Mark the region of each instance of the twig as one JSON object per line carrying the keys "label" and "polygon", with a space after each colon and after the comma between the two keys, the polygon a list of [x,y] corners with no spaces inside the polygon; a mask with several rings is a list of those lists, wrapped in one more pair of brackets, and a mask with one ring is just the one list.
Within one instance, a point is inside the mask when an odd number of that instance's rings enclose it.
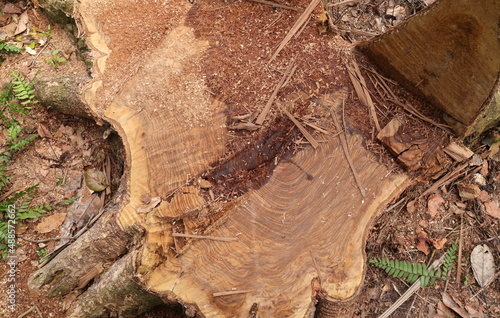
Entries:
{"label": "twig", "polygon": [[[405,302],[415,293],[420,289],[421,285],[420,279],[416,281],[415,281],[411,287],[392,305],[378,318],[387,318],[397,309]],[[439,267],[445,259],[445,255],[443,255],[437,260],[432,263],[432,266],[435,268]]]}
{"label": "twig", "polygon": [[354,60],[352,60],[352,66],[346,63],[346,67],[357,94],[361,102],[369,108],[372,119],[374,122],[377,131],[378,133],[381,129],[376,113],[375,107],[372,100],[369,92],[367,88],[366,82],[359,69],[357,62]]}
{"label": "twig", "polygon": [[279,82],[276,86],[273,92],[266,105],[262,111],[257,118],[255,123],[258,125],[262,125],[277,95],[279,90],[280,90],[284,83],[291,75],[295,70],[296,68],[294,64],[295,62],[295,58],[292,58],[280,81]]}
{"label": "twig", "polygon": [[497,279],[496,278],[500,277],[500,271],[498,271],[490,281],[478,290],[478,292],[473,295],[468,299],[471,300],[477,296],[479,294],[488,286],[493,282]]}
{"label": "twig", "polygon": [[207,239],[219,241],[224,241],[228,242],[231,241],[235,241],[239,240],[237,238],[217,237],[213,236],[195,235],[179,233],[172,233],[172,236],[175,237],[193,238],[200,239]]}
{"label": "twig", "polygon": [[22,318],[26,316],[32,312],[35,311],[38,315],[39,317],[43,318],[43,317],[40,311],[37,306],[32,306],[32,307],[23,313],[18,316],[17,318]]}
{"label": "twig", "polygon": [[227,296],[230,295],[246,293],[254,292],[256,290],[242,290],[238,291],[233,291],[217,292],[213,293],[213,297]]}
{"label": "twig", "polygon": [[282,8],[285,9],[299,12],[301,10],[297,8],[284,5],[269,1],[263,0],[248,0],[250,1],[267,5],[274,7]]}
{"label": "twig", "polygon": [[49,42],[48,40],[38,53],[33,59],[28,66],[28,68],[29,68],[34,65],[34,64],[39,56],[45,49],[48,46]]}
{"label": "twig", "polygon": [[290,40],[294,35],[307,20],[308,20],[309,16],[316,7],[319,4],[320,0],[312,0],[311,2],[289,31],[278,47],[277,49],[270,59],[268,63],[272,62],[277,56],[279,53]]}
{"label": "twig", "polygon": [[295,117],[283,107],[279,104],[280,108],[297,127],[312,146],[312,147],[316,149],[319,145],[319,144],[315,139],[304,127],[299,121],[295,119]]}
{"label": "twig", "polygon": [[400,199],[398,202],[395,203],[391,206],[385,210],[385,213],[389,212],[399,205],[401,203],[407,199],[405,198]]}
{"label": "twig", "polygon": [[459,244],[458,248],[457,265],[456,281],[459,285],[461,281],[461,265],[462,259],[461,261],[462,256],[463,240],[463,214],[461,215],[460,232]]}
{"label": "twig", "polygon": [[305,122],[305,126],[306,125],[324,134],[330,135],[331,133],[330,131],[326,130],[315,125],[311,123]]}
{"label": "twig", "polygon": [[449,133],[449,126],[438,123],[422,114],[411,105],[407,103],[403,103],[399,101],[399,100],[390,87],[386,84],[387,79],[382,76],[375,71],[371,70],[375,75],[378,79],[383,88],[390,94],[392,98],[388,99],[391,102],[401,107],[409,113],[416,117],[437,127]]}
{"label": "twig", "polygon": [[468,163],[466,163],[459,166],[453,170],[449,172],[444,176],[431,185],[428,189],[421,194],[421,196],[424,196],[435,191],[440,187],[449,183],[458,178],[461,173],[461,171],[468,167]]}
{"label": "twig", "polygon": [[34,243],[42,243],[50,241],[54,241],[64,239],[73,239],[73,237],[66,236],[49,238],[45,239],[38,240],[22,237],[24,236],[18,236],[18,238],[19,238],[26,241]]}
{"label": "twig", "polygon": [[[366,193],[364,188],[360,180],[349,152],[347,143],[347,139],[345,135],[345,133],[343,133],[339,135],[339,136],[342,146],[344,154],[352,171],[354,178],[362,196],[364,198],[366,197]],[[335,124],[337,131],[343,131],[343,130],[335,114],[331,108],[330,107],[330,112]]]}
{"label": "twig", "polygon": [[327,8],[338,6],[343,4],[352,3],[360,2],[362,0],[346,0],[336,3],[329,3],[327,4]]}

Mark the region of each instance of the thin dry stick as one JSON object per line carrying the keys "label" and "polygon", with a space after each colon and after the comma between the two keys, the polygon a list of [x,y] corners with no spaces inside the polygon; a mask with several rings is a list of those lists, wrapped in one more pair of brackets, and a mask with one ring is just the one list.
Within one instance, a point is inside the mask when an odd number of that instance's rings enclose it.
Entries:
{"label": "thin dry stick", "polygon": [[239,240],[237,238],[217,237],[213,236],[195,235],[179,233],[172,233],[172,236],[175,237],[193,238],[198,239],[208,239],[212,240],[229,242],[231,241],[235,241]]}
{"label": "thin dry stick", "polygon": [[445,131],[449,132],[449,126],[438,123],[427,117],[414,108],[413,106],[407,103],[404,104],[400,102],[390,87],[386,83],[387,80],[375,71],[372,71],[376,76],[379,80],[379,82],[382,86],[393,98],[388,100],[397,105],[401,107],[411,114],[418,118],[431,124]]}
{"label": "thin dry stick", "polygon": [[457,265],[456,282],[460,284],[461,280],[461,263],[463,243],[463,214],[461,215],[460,232],[459,244],[458,248]]}
{"label": "thin dry stick", "polygon": [[217,292],[213,293],[213,297],[227,296],[230,295],[246,293],[254,292],[256,290],[242,290],[238,291],[233,291]]}
{"label": "thin dry stick", "polygon": [[308,20],[309,16],[316,7],[319,4],[320,0],[312,0],[311,2],[289,31],[288,33],[282,41],[268,63],[272,62],[277,56],[279,53],[290,40],[294,35],[307,20]]}
{"label": "thin dry stick", "polygon": [[[421,284],[420,280],[416,280],[413,284],[401,297],[382,314],[379,318],[387,318],[397,309],[405,302],[415,293],[420,289],[421,285]],[[442,263],[444,261],[445,255],[443,255],[437,260],[433,262],[431,266],[435,268],[439,267]]]}
{"label": "thin dry stick", "polygon": [[421,194],[421,196],[424,196],[435,191],[440,187],[444,185],[448,184],[457,178],[458,178],[461,173],[461,171],[468,167],[468,163],[466,163],[459,166],[453,170],[449,172],[444,176],[431,185],[428,189]]}
{"label": "thin dry stick", "polygon": [[494,278],[492,279],[485,285],[476,292],[478,293],[476,293],[469,298],[469,301],[478,296],[477,295],[479,294],[488,286],[493,282],[497,279],[496,278],[500,277],[500,271],[498,271],[494,276]]}
{"label": "thin dry stick", "polygon": [[[375,107],[372,100],[369,92],[367,88],[366,82],[359,69],[357,62],[354,60],[352,60],[353,67],[346,64],[346,67],[349,73],[352,82],[360,99],[365,105],[369,107],[370,113],[375,125],[377,132],[381,130],[379,122],[376,113]],[[357,84],[354,83],[357,82]]]}
{"label": "thin dry stick", "polygon": [[344,4],[360,2],[362,0],[346,0],[336,3],[328,3],[327,7],[333,7],[338,6]]}
{"label": "thin dry stick", "polygon": [[40,311],[37,306],[34,306],[32,307],[25,312],[19,315],[17,318],[22,318],[26,316],[32,312],[35,311],[38,315],[40,318],[44,318],[43,317]]}
{"label": "thin dry stick", "polygon": [[38,240],[34,239],[26,238],[22,236],[18,236],[18,238],[19,238],[26,241],[34,243],[44,243],[44,242],[60,240],[65,239],[73,239],[73,237],[66,236],[49,238],[45,239],[42,239]]}
{"label": "thin dry stick", "polygon": [[255,123],[258,125],[262,125],[276,97],[278,92],[283,85],[295,70],[294,64],[295,62],[295,58],[292,58],[280,81],[276,86],[273,92],[266,105],[262,111],[259,115]]}
{"label": "thin dry stick", "polygon": [[[366,196],[366,193],[364,188],[360,180],[349,152],[348,148],[347,139],[345,135],[345,133],[343,133],[339,135],[343,150],[349,165],[352,171],[354,178],[363,198],[367,197]],[[337,131],[343,131],[343,129],[340,124],[334,112],[330,108],[330,112],[333,118]]]}
{"label": "thin dry stick", "polygon": [[301,10],[297,8],[284,5],[269,1],[261,0],[248,0],[250,1],[267,5],[274,7],[282,8],[285,9],[299,12]]}
{"label": "thin dry stick", "polygon": [[331,132],[322,128],[319,127],[311,123],[305,122],[305,126],[306,125],[324,134],[325,134],[329,135]]}
{"label": "thin dry stick", "polygon": [[280,104],[280,108],[288,117],[297,127],[308,141],[312,146],[312,147],[316,149],[319,145],[319,144],[315,139],[304,127],[300,122],[296,120],[294,116],[283,107],[282,108]]}
{"label": "thin dry stick", "polygon": [[297,68],[297,65],[294,65],[292,69],[290,71],[285,81],[281,87],[283,87],[287,85],[291,78],[294,74]]}

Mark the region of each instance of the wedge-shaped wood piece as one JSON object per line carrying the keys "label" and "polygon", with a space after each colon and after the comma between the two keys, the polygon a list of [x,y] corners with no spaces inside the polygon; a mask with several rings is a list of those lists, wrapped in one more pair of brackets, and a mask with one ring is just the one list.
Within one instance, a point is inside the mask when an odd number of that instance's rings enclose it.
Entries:
{"label": "wedge-shaped wood piece", "polygon": [[414,132],[409,131],[409,127],[412,123],[408,123],[402,118],[395,117],[378,133],[377,137],[384,145],[408,171],[417,172],[424,176],[430,176],[437,175],[450,165],[451,161],[445,154],[442,149],[446,139],[435,139],[420,135]]}
{"label": "wedge-shaped wood piece", "polygon": [[407,89],[424,97],[431,103],[443,111],[445,120],[460,136],[482,131],[500,121],[500,93],[498,83],[498,78],[500,71],[500,47],[499,38],[500,0],[486,0],[479,2],[471,0],[439,0],[433,5],[410,18],[402,25],[370,41],[362,43],[358,46],[383,72],[395,79]]}

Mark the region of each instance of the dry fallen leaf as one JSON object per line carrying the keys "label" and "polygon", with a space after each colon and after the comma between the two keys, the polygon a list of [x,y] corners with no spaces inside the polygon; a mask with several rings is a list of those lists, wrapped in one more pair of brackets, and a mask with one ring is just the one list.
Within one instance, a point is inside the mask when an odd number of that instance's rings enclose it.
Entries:
{"label": "dry fallen leaf", "polygon": [[487,214],[491,216],[496,218],[500,218],[500,209],[499,204],[495,201],[494,200],[489,202],[484,203],[484,206]]}
{"label": "dry fallen leaf", "polygon": [[426,255],[430,254],[429,253],[429,247],[427,243],[427,233],[426,233],[419,228],[418,227],[416,231],[417,233],[417,242],[415,246],[418,250],[422,252]]}
{"label": "dry fallen leaf", "polygon": [[29,17],[27,11],[25,11],[20,15],[18,23],[15,31],[14,34],[15,35],[19,34],[23,32],[27,29],[27,25],[29,22]]}
{"label": "dry fallen leaf", "polygon": [[66,213],[58,213],[51,215],[43,218],[43,219],[36,227],[36,231],[43,234],[44,233],[48,233],[60,227],[64,221],[66,217]]}
{"label": "dry fallen leaf", "polygon": [[445,305],[454,311],[462,317],[465,318],[469,318],[471,317],[467,311],[453,300],[453,299],[450,295],[446,293],[442,293],[442,300]]}
{"label": "dry fallen leaf", "polygon": [[473,270],[474,276],[479,285],[483,287],[490,283],[494,278],[496,269],[495,268],[494,258],[488,246],[484,244],[475,247],[471,254],[471,266]]}
{"label": "dry fallen leaf", "polygon": [[431,242],[434,247],[434,248],[438,249],[442,249],[447,241],[446,237],[441,239],[431,239]]}
{"label": "dry fallen leaf", "polygon": [[428,213],[433,217],[439,212],[442,205],[445,201],[440,194],[432,194],[429,196],[428,203]]}
{"label": "dry fallen leaf", "polygon": [[2,40],[5,40],[6,37],[13,37],[15,33],[16,27],[17,29],[17,23],[15,22],[13,22],[6,25],[1,28],[0,29],[0,33],[2,36]]}
{"label": "dry fallen leaf", "polygon": [[436,316],[432,318],[442,317],[446,317],[446,318],[450,317],[454,317],[456,316],[453,311],[452,311],[441,301],[439,301],[437,305],[437,308],[438,316]]}
{"label": "dry fallen leaf", "polygon": [[38,125],[37,130],[38,134],[43,138],[52,138],[52,135],[44,123],[40,122]]}
{"label": "dry fallen leaf", "polygon": [[107,188],[106,179],[105,174],[101,171],[92,168],[85,171],[84,174],[85,183],[90,190],[97,192],[102,191]]}
{"label": "dry fallen leaf", "polygon": [[20,8],[18,6],[11,3],[6,3],[2,10],[4,13],[13,14],[19,14],[22,12]]}

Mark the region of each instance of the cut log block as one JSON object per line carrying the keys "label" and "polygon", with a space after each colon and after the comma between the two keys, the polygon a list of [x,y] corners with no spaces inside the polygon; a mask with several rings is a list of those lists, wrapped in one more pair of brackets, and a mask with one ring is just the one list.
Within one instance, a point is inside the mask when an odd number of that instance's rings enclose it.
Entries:
{"label": "cut log block", "polygon": [[358,48],[387,75],[395,79],[408,90],[421,96],[443,112],[443,119],[460,135],[469,135],[482,132],[498,123],[500,119],[500,87],[498,83],[500,71],[500,45],[499,38],[500,0],[485,0],[480,3],[470,0],[438,0],[432,5],[409,19],[401,25],[386,33],[367,42],[359,44]]}

